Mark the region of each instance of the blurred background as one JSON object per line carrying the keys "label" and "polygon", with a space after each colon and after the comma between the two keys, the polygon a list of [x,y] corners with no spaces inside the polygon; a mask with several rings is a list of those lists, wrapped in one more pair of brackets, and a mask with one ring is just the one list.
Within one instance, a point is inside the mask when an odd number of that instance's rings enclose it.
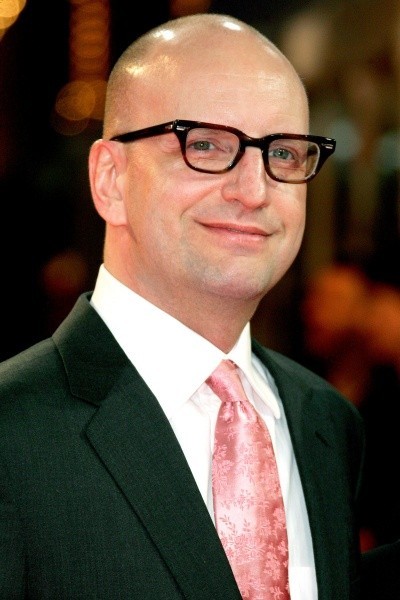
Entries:
{"label": "blurred background", "polygon": [[263,344],[289,355],[327,378],[357,405],[366,422],[369,447],[362,505],[362,545],[366,547],[400,537],[400,512],[395,502],[394,473],[400,457],[397,426],[400,408],[400,0],[243,1],[237,0],[150,0],[143,6],[127,0],[0,0],[0,183],[1,237],[0,360],[4,360],[53,332],[81,292],[92,288],[102,256],[103,224],[92,207],[87,176],[87,154],[91,143],[100,136],[105,82],[116,58],[135,37],[171,17],[198,12],[228,13],[247,21],[271,38],[294,64],[306,84],[310,100],[312,133],[337,138],[337,151],[308,189],[307,224],[303,247],[294,265],[276,288],[264,299],[253,319],[253,333]]}

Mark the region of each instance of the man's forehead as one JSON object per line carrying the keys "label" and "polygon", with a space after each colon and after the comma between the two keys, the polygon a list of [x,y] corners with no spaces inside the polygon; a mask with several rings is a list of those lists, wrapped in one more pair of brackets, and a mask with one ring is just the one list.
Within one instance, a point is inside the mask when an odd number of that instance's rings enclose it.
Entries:
{"label": "man's forehead", "polygon": [[160,53],[151,60],[137,64],[127,66],[125,73],[140,84],[141,79],[144,83],[152,83],[159,88],[161,83],[166,87],[171,84],[183,87],[190,84],[206,88],[213,84],[217,84],[227,92],[231,86],[243,88],[253,86],[261,88],[267,88],[278,84],[286,86],[295,82],[295,75],[288,65],[278,60],[252,61],[247,58],[243,59],[235,58],[236,54],[230,58],[210,56],[208,52],[204,52],[201,56],[187,56],[183,58],[175,53]]}

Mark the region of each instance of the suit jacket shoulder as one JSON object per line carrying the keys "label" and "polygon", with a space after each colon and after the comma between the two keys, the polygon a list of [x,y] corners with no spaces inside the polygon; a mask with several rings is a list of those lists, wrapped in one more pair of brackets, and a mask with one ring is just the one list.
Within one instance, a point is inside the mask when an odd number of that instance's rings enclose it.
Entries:
{"label": "suit jacket shoulder", "polygon": [[293,386],[306,394],[318,394],[319,397],[328,403],[333,402],[340,410],[349,411],[351,417],[362,426],[362,419],[358,409],[333,386],[325,379],[316,373],[292,359],[278,352],[263,346],[253,339],[252,342],[252,348],[255,353],[265,365],[272,376],[280,392],[283,392],[283,400],[286,405],[284,391]]}
{"label": "suit jacket shoulder", "polygon": [[240,600],[240,594],[213,523],[170,424],[154,396],[84,295],[53,336],[0,365],[0,597],[21,600],[28,597],[52,600],[100,600],[138,598],[146,600]]}

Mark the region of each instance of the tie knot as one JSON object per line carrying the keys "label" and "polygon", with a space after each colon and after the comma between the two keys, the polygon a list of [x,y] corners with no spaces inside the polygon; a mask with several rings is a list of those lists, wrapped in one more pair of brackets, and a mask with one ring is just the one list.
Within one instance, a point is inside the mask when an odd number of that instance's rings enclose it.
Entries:
{"label": "tie knot", "polygon": [[230,360],[222,360],[219,365],[208,378],[206,382],[216,395],[220,398],[222,402],[243,402],[247,404],[248,401],[241,382],[236,364]]}

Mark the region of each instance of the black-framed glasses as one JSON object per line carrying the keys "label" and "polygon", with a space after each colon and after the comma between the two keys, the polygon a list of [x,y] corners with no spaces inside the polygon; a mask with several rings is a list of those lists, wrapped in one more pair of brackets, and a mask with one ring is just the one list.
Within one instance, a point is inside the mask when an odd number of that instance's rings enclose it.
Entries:
{"label": "black-framed glasses", "polygon": [[255,147],[261,150],[266,171],[271,178],[279,182],[294,183],[304,183],[309,181],[317,174],[328,157],[334,152],[336,144],[335,139],[318,136],[284,133],[271,134],[261,138],[254,138],[233,127],[196,121],[178,119],[173,121],[118,135],[112,137],[111,141],[125,143],[173,132],[178,138],[183,158],[188,167],[196,171],[213,174],[219,174],[232,170],[243,156],[247,147]]}

